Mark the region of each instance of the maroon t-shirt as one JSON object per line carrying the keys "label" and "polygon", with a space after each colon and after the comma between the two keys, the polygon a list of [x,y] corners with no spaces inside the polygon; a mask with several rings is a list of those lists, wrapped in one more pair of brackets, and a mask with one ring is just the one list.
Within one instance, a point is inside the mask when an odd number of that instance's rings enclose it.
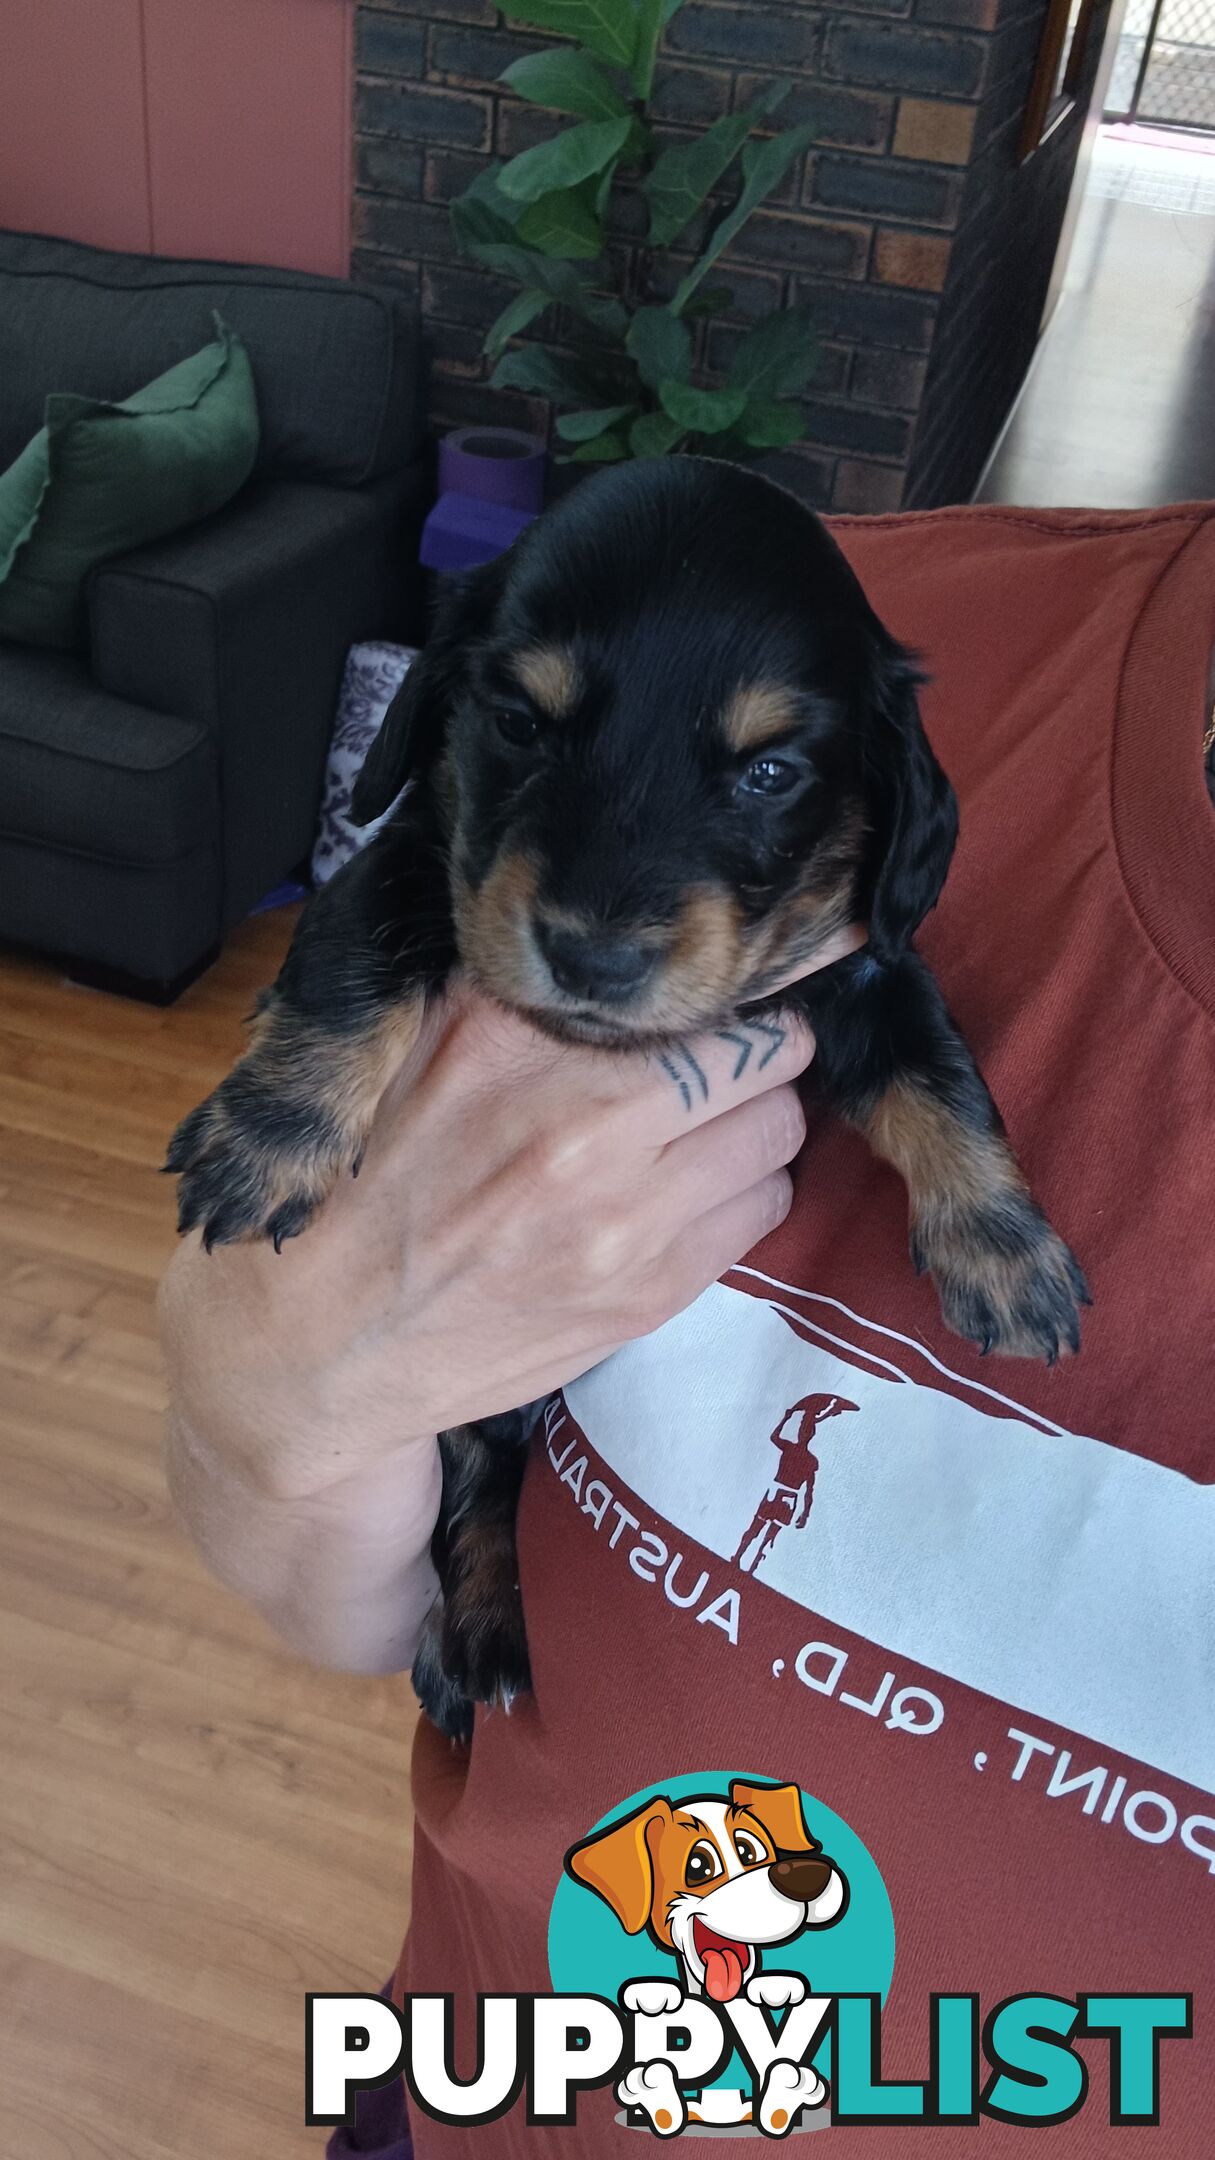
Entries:
{"label": "maroon t-shirt", "polygon": [[[584,1927],[587,1989],[614,1995],[620,1955],[675,1978],[676,1962],[567,1878],[549,1971],[549,1922],[567,1851],[624,1801],[727,1791],[734,1777],[800,1787],[806,1827],[853,1878],[854,1906],[808,1952],[814,1986],[882,1993],[881,2078],[926,2077],[932,1993],[977,1994],[982,2018],[1019,1994],[1191,1993],[1194,2033],[1161,2042],[1161,2126],[1109,2126],[1110,2041],[1074,2041],[1091,2074],[1085,2104],[1041,2140],[1069,2160],[1197,2160],[1215,2150],[1210,2051],[1215,1989],[1215,830],[1200,758],[1215,621],[1215,510],[1103,515],[984,509],[836,523],[835,531],[885,622],[926,657],[925,723],[962,801],[962,838],[944,897],[919,940],[994,1091],[1036,1196],[1082,1260],[1095,1293],[1081,1357],[1056,1367],[982,1358],[943,1328],[931,1283],[910,1268],[901,1184],[823,1108],[813,1109],[790,1219],[681,1318],[614,1357],[555,1401],[530,1458],[518,1533],[535,1694],[480,1720],[467,1753],[420,1727],[415,1758],[416,1861],[405,1987],[454,1994],[462,2074],[472,2071],[476,1995],[569,1987]],[[608,2087],[580,2097],[575,2128],[528,2127],[524,2100],[493,2126],[456,2129],[412,2112],[418,2157],[560,2151],[599,2160],[630,2151],[623,2107]],[[1022,2154],[1025,2129],[988,2117],[952,2135],[888,2124],[826,2130],[854,2160],[897,2160],[902,2149]]]}

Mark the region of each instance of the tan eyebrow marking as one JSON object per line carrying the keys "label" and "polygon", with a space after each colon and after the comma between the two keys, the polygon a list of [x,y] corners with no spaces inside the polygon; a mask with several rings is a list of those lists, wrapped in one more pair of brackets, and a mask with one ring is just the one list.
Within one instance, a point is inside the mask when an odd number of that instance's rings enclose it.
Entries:
{"label": "tan eyebrow marking", "polygon": [[513,655],[510,664],[520,684],[549,718],[560,719],[571,711],[578,697],[580,685],[574,661],[568,652],[556,646],[535,646]]}
{"label": "tan eyebrow marking", "polygon": [[754,750],[785,734],[796,724],[797,710],[793,693],[786,688],[773,684],[755,684],[740,688],[732,698],[723,715],[724,730],[731,747],[740,752]]}

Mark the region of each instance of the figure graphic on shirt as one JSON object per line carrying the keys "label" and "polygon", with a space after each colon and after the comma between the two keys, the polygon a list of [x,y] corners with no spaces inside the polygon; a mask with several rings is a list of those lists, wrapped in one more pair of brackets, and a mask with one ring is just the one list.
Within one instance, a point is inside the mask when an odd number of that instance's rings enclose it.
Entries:
{"label": "figure graphic on shirt", "polygon": [[811,1509],[818,1460],[809,1447],[820,1425],[834,1416],[859,1410],[857,1404],[834,1394],[815,1394],[802,1399],[785,1412],[770,1437],[780,1454],[779,1464],[734,1555],[734,1559],[743,1572],[754,1573],[784,1528],[799,1530],[806,1526]]}

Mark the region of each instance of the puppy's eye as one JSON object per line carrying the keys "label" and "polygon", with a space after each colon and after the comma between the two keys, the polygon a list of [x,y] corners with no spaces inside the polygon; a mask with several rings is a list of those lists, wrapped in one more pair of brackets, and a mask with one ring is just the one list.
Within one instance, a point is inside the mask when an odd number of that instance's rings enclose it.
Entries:
{"label": "puppy's eye", "polygon": [[765,1859],[766,1855],[753,1838],[744,1833],[736,1832],[733,1840],[736,1852],[743,1865],[747,1867],[757,1866]]}
{"label": "puppy's eye", "polygon": [[534,715],[520,708],[501,706],[494,711],[494,723],[499,734],[512,748],[524,748],[532,746],[540,735],[540,726]]}
{"label": "puppy's eye", "polygon": [[721,1871],[718,1856],[710,1845],[702,1841],[695,1846],[689,1856],[685,1866],[685,1881],[689,1887],[698,1887],[711,1880]]}
{"label": "puppy's eye", "polygon": [[799,768],[788,760],[774,755],[765,755],[754,760],[741,774],[738,785],[743,792],[771,798],[788,794],[798,785],[803,776]]}

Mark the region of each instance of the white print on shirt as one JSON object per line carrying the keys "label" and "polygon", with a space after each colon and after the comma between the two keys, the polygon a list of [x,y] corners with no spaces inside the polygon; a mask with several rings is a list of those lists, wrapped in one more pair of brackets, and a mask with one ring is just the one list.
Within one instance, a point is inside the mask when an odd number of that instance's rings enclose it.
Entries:
{"label": "white print on shirt", "polygon": [[[744,1625],[743,1591],[722,1588],[712,1572],[644,1523],[601,1476],[591,1474],[586,1447],[560,1398],[555,1398],[544,1409],[546,1456],[561,1485],[611,1550],[617,1552],[639,1580],[660,1586],[669,1603],[712,1625],[737,1649]],[[1045,1785],[1045,1798],[1075,1797],[1083,1812],[1106,1827],[1115,1823],[1142,1843],[1176,1842],[1200,1860],[1215,1879],[1215,1815],[1190,1810],[1184,1795],[1176,1800],[1098,1762],[1081,1765],[1068,1750],[1013,1725],[997,1738],[997,1746],[973,1756],[973,1770],[1004,1768],[1012,1783],[1021,1783],[1032,1760],[1055,1758]],[[875,1679],[885,1654],[871,1648],[869,1666],[857,1671],[857,1652],[818,1637],[772,1663],[770,1678],[776,1682],[792,1676],[809,1691],[833,1699],[840,1707],[879,1722],[885,1731],[922,1739],[941,1732],[946,1723],[947,1698],[916,1682],[900,1683],[896,1671],[886,1666]],[[1004,1737],[1012,1752],[1004,1759],[998,1739]]]}
{"label": "white print on shirt", "polygon": [[[1215,1490],[1134,1453],[1061,1429],[992,1387],[946,1367],[916,1342],[824,1298],[740,1269],[748,1291],[717,1284],[666,1327],[620,1351],[565,1390],[571,1414],[599,1457],[660,1520],[656,1540],[677,1551],[671,1527],[728,1567],[705,1585],[705,1604],[747,1576],[858,1637],[1003,1703],[1207,1792],[1215,1791]],[[688,1561],[673,1582],[685,1595],[698,1580]]]}
{"label": "white print on shirt", "polygon": [[555,1453],[555,1435],[564,1416],[557,1401],[547,1407],[544,1419],[549,1458],[560,1479],[599,1532],[608,1521],[607,1543],[614,1551],[626,1531],[641,1532],[637,1542],[628,1545],[628,1564],[641,1581],[656,1582],[661,1579],[667,1600],[679,1608],[694,1609],[697,1621],[720,1627],[733,1645],[738,1641],[739,1592],[731,1587],[711,1591],[709,1570],[688,1565],[680,1552],[671,1552],[666,1540],[654,1531],[642,1531],[639,1518],[623,1505],[600,1478],[586,1479],[587,1455],[578,1452],[575,1439],[568,1439],[561,1454]]}

